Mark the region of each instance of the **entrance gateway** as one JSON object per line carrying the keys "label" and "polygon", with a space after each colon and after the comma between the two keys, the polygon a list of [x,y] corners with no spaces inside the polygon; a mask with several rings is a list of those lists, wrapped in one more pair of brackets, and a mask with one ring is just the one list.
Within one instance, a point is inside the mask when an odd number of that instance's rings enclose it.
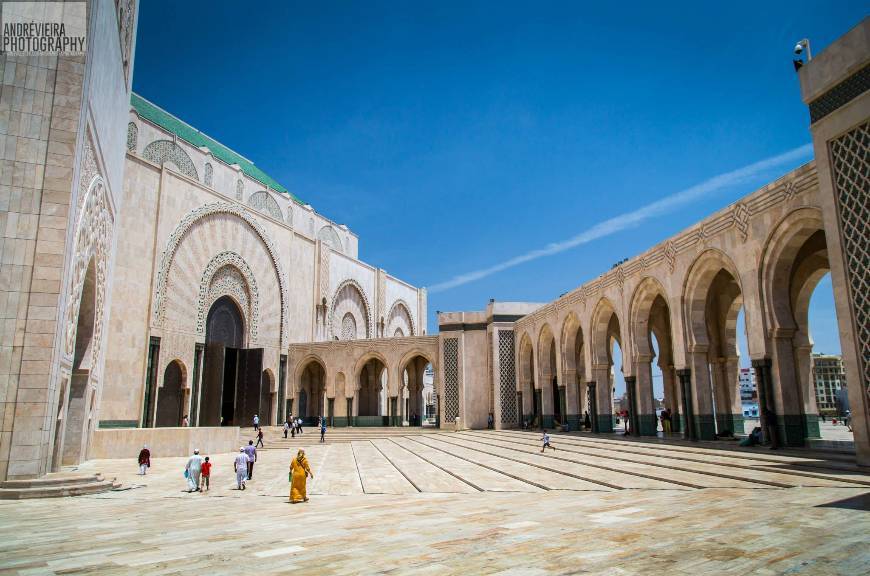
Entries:
{"label": "entrance gateway", "polygon": [[269,383],[263,383],[263,348],[245,348],[245,330],[243,317],[237,304],[230,296],[222,296],[214,302],[208,313],[206,327],[206,344],[201,405],[198,426],[246,426],[252,423],[254,415],[259,415],[261,422],[269,422],[271,418]]}

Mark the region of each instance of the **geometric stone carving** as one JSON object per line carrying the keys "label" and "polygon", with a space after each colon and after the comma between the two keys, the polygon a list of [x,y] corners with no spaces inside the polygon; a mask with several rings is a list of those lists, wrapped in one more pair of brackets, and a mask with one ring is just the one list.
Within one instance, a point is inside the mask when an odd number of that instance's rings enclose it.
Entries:
{"label": "geometric stone carving", "polygon": [[859,370],[865,386],[865,394],[870,393],[870,229],[867,224],[870,220],[870,123],[864,123],[834,139],[830,143],[839,227],[842,235],[842,246],[845,259],[845,270],[854,318],[855,335],[859,351],[858,356]]}
{"label": "geometric stone carving", "polygon": [[499,355],[501,420],[502,424],[515,424],[517,419],[515,359],[514,352],[514,332],[510,330],[498,330],[498,351]]}
{"label": "geometric stone carving", "polygon": [[458,338],[446,338],[444,341],[444,414],[446,423],[452,423],[459,414],[459,400],[458,387],[459,379],[458,356]]}
{"label": "geometric stone carving", "polygon": [[350,314],[354,317],[356,329],[353,331],[357,338],[372,338],[371,329],[372,321],[370,304],[362,288],[356,281],[349,279],[341,283],[336,290],[331,302],[328,332],[330,340],[337,336],[342,336],[346,315]]}
{"label": "geometric stone carving", "polygon": [[384,337],[395,336],[396,332],[400,331],[402,336],[412,336],[416,334],[412,317],[410,313],[410,308],[404,300],[399,299],[393,304],[387,317],[386,326]]}
{"label": "geometric stone carving", "polygon": [[207,186],[212,186],[213,174],[213,168],[210,163],[206,163],[204,170],[204,184]]}
{"label": "geometric stone carving", "polygon": [[319,231],[317,235],[318,239],[331,248],[339,252],[343,251],[342,243],[338,235],[332,227],[328,225],[324,225]]}
{"label": "geometric stone carving", "polygon": [[342,319],[340,340],[356,340],[358,336],[356,320],[351,312],[347,312]]}
{"label": "geometric stone carving", "polygon": [[169,162],[175,165],[179,172],[195,180],[198,180],[197,172],[193,162],[188,155],[179,145],[172,141],[168,140],[157,140],[147,145],[144,150],[142,155],[145,159],[160,165]]}
{"label": "geometric stone carving", "polygon": [[[743,241],[747,240],[749,229],[749,224],[750,216],[748,208],[744,202],[738,202],[733,206],[732,216],[733,224],[738,230]],[[793,186],[792,182],[788,183]]]}
{"label": "geometric stone carving", "polygon": [[280,208],[276,200],[266,191],[258,191],[251,195],[247,202],[247,204],[259,212],[280,221],[283,221],[283,216]]}
{"label": "geometric stone carving", "polygon": [[243,180],[239,179],[236,184],[236,200],[241,201],[243,200],[244,184]]}
{"label": "geometric stone carving", "polygon": [[138,128],[135,123],[131,122],[127,126],[127,150],[135,153],[137,148],[138,138]]}
{"label": "geometric stone carving", "polygon": [[204,334],[206,316],[212,305],[217,299],[225,295],[232,297],[237,303],[245,316],[246,323],[250,328],[250,339],[253,343],[258,340],[259,294],[254,274],[245,260],[237,253],[230,251],[224,251],[213,257],[206,267],[201,278],[197,301],[197,311],[196,330],[198,334]]}

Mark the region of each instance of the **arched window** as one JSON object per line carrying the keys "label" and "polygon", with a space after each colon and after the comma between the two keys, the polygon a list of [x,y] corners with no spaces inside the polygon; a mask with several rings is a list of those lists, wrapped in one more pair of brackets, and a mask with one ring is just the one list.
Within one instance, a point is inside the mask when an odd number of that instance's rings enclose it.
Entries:
{"label": "arched window", "polygon": [[198,180],[198,175],[195,167],[192,161],[188,155],[179,145],[172,141],[168,140],[157,140],[147,145],[142,153],[145,159],[160,165],[170,162],[176,166],[179,172],[193,179]]}
{"label": "arched window", "polygon": [[213,178],[213,168],[210,163],[206,163],[204,170],[204,184],[207,186],[212,186]]}
{"label": "arched window", "polygon": [[136,152],[138,140],[138,128],[134,122],[129,122],[127,129],[127,149],[132,152]]}
{"label": "arched window", "polygon": [[281,221],[284,218],[276,200],[266,191],[258,191],[251,195],[247,204],[259,212]]}
{"label": "arched window", "polygon": [[353,340],[357,339],[357,326],[356,321],[352,313],[348,312],[344,316],[342,320],[341,331],[341,340]]}

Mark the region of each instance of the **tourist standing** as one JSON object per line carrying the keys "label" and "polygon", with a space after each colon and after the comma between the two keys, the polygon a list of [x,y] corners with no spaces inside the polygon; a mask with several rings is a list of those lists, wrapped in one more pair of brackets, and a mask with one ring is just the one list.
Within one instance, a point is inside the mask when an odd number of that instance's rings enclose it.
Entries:
{"label": "tourist standing", "polygon": [[671,434],[672,430],[672,417],[671,412],[669,408],[665,408],[662,413],[662,420],[663,432],[666,434]]}
{"label": "tourist standing", "polygon": [[189,419],[188,415],[185,414],[183,417],[182,423],[182,427],[188,427],[189,425]]}
{"label": "tourist standing", "polygon": [[236,473],[237,483],[239,490],[246,490],[246,479],[248,471],[248,458],[244,447],[240,447],[240,452],[236,457],[234,461],[234,469]]}
{"label": "tourist standing", "polygon": [[201,486],[203,489],[203,491],[208,491],[210,484],[210,473],[212,465],[208,456],[206,456],[203,463],[201,467]]}
{"label": "tourist standing", "polygon": [[138,475],[146,475],[147,470],[150,466],[150,452],[146,445],[143,445],[138,457],[139,471]]}
{"label": "tourist standing", "polygon": [[257,455],[253,440],[249,440],[249,444],[243,449],[246,454],[248,458],[247,469],[247,480],[252,480],[252,476],[255,463],[257,459]]}
{"label": "tourist standing", "polygon": [[298,429],[297,427],[297,431],[301,436],[303,433],[303,421],[301,417],[297,418]]}
{"label": "tourist standing", "polygon": [[255,414],[253,418],[253,426],[255,431],[259,430],[259,419],[258,415]]}
{"label": "tourist standing", "polygon": [[306,487],[307,479],[310,476],[313,480],[314,476],[311,471],[303,449],[299,449],[296,458],[291,461],[289,475],[291,484],[290,493],[290,503],[308,502]]}
{"label": "tourist standing", "polygon": [[555,452],[555,447],[551,445],[550,441],[550,437],[545,428],[542,437],[542,448],[541,452],[544,452],[546,448],[552,448]]}
{"label": "tourist standing", "polygon": [[188,492],[199,491],[200,489],[199,485],[201,473],[201,468],[203,460],[199,454],[199,450],[195,449],[193,454],[189,459],[186,465],[185,469],[187,473],[188,485],[189,489]]}
{"label": "tourist standing", "polygon": [[323,443],[325,442],[326,424],[325,419],[321,419],[320,434],[320,442]]}
{"label": "tourist standing", "polygon": [[591,430],[591,422],[590,417],[588,411],[584,411],[584,428],[587,430]]}
{"label": "tourist standing", "polygon": [[493,429],[494,425],[494,421],[493,414],[489,412],[487,420],[487,429]]}
{"label": "tourist standing", "polygon": [[285,419],[285,421],[283,425],[283,429],[284,439],[286,439],[288,435],[289,427],[290,429],[289,423],[287,419]]}
{"label": "tourist standing", "polygon": [[844,424],[848,429],[851,433],[853,430],[851,421],[852,419],[851,410],[847,409],[845,413],[844,420],[843,419]]}
{"label": "tourist standing", "polygon": [[258,431],[257,438],[257,442],[256,446],[260,447],[264,447],[263,440],[263,431],[261,427]]}
{"label": "tourist standing", "polygon": [[296,422],[295,418],[291,415],[289,421],[291,434],[292,438],[295,438],[296,434]]}

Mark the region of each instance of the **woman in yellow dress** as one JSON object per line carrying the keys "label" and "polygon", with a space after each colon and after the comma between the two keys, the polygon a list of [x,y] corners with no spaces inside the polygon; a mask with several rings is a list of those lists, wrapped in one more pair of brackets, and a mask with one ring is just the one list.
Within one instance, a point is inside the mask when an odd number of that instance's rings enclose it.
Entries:
{"label": "woman in yellow dress", "polygon": [[290,480],[291,484],[290,495],[290,503],[308,502],[306,490],[306,483],[309,476],[313,479],[314,477],[310,470],[309,464],[305,456],[304,450],[300,449],[297,454],[296,458],[291,461],[290,466]]}

